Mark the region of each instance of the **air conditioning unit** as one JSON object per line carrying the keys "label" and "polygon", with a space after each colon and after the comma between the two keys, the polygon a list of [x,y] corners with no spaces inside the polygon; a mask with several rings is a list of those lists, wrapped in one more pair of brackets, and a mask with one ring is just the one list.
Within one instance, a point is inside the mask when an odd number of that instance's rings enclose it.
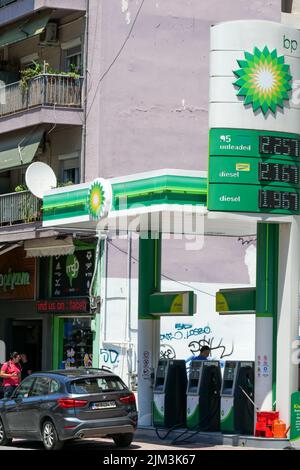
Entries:
{"label": "air conditioning unit", "polygon": [[49,22],[46,26],[42,34],[41,32],[40,39],[40,45],[57,45],[58,43],[58,26],[57,24],[53,22]]}

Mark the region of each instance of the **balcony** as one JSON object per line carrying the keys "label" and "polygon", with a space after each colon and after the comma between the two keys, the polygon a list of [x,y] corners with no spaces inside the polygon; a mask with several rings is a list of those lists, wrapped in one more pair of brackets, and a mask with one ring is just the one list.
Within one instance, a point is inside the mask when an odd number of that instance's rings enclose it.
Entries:
{"label": "balcony", "polygon": [[0,117],[9,115],[35,107],[44,106],[82,108],[82,88],[83,78],[76,79],[65,75],[55,75],[43,74],[32,79],[28,82],[28,86],[25,90],[19,82],[0,87]]}
{"label": "balcony", "polygon": [[38,199],[34,196],[28,191],[24,191],[4,195],[0,195],[0,227],[11,225],[28,223],[32,223],[41,220],[41,209],[42,201]]}
{"label": "balcony", "polygon": [[64,15],[71,14],[75,12],[86,12],[87,4],[86,0],[15,0],[0,0],[0,7],[1,11],[0,18],[0,27],[4,26],[19,20],[19,19],[27,17],[39,11],[42,11],[47,9],[51,9],[58,12],[59,15],[62,11]]}
{"label": "balcony", "polygon": [[19,82],[0,87],[0,132],[1,134],[41,124],[56,124],[78,126],[82,126],[83,118],[82,100],[83,78],[75,78],[65,75],[57,75],[43,74],[30,79],[27,84],[26,88]]}

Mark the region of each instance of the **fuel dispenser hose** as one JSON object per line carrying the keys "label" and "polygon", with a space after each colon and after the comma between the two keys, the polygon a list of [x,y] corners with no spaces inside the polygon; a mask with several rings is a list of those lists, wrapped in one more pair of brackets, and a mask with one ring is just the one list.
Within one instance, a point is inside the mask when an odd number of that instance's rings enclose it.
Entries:
{"label": "fuel dispenser hose", "polygon": [[[207,423],[206,427],[203,427],[206,422],[213,417],[215,417],[219,410],[219,402],[218,404],[219,397],[216,395],[217,400],[214,400],[215,404],[212,413],[207,414],[202,420],[202,421],[195,426],[194,427],[185,429],[181,434],[171,441],[170,445],[184,443],[197,435],[201,432],[204,432],[209,429],[209,425]],[[155,428],[156,436],[161,440],[165,440],[175,429],[185,427],[185,423],[180,423],[168,429],[167,433],[162,437],[159,433],[158,428]],[[181,439],[185,434],[191,431],[194,431],[196,428],[198,430],[189,436],[183,439]],[[202,427],[199,429],[197,428]]]}
{"label": "fuel dispenser hose", "polygon": [[168,429],[167,433],[162,437],[159,433],[158,430],[158,428],[155,428],[155,431],[158,438],[163,441],[164,440],[169,436],[171,432],[178,428],[185,427],[185,423],[182,423],[175,425]]}
{"label": "fuel dispenser hose", "polygon": [[[171,445],[176,444],[181,444],[186,442],[202,432],[205,432],[209,430],[209,424],[206,425],[206,428],[204,425],[207,421],[218,414],[219,414],[219,402],[218,404],[219,397],[216,395],[217,400],[214,400],[215,404],[214,408],[211,413],[207,414],[199,423],[190,429],[188,428],[181,434],[171,441]],[[195,429],[198,430],[183,439],[181,439],[184,435],[190,431],[194,431]]]}

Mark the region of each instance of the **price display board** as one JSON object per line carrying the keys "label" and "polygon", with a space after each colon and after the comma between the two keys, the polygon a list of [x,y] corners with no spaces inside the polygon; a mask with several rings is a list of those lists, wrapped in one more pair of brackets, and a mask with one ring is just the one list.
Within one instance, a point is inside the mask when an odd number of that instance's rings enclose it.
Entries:
{"label": "price display board", "polygon": [[209,210],[215,210],[239,212],[273,213],[295,215],[300,214],[300,135],[275,132],[239,129],[211,129],[210,134],[209,186],[208,205]]}

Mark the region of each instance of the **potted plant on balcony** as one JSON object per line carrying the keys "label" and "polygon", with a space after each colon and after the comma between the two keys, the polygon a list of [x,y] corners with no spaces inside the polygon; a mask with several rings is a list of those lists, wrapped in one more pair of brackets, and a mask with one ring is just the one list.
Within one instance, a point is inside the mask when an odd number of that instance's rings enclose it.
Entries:
{"label": "potted plant on balcony", "polygon": [[[20,86],[24,93],[28,93],[31,88],[30,84],[34,78],[40,77],[43,78],[42,83],[38,82],[39,90],[36,90],[36,94],[41,93],[43,97],[43,104],[48,104],[53,103],[65,105],[77,105],[80,100],[81,87],[79,82],[80,76],[79,72],[75,66],[72,65],[69,72],[60,72],[51,68],[48,63],[44,62],[43,64],[35,62],[34,61],[32,66],[22,70],[21,75]],[[67,85],[67,99],[65,93],[66,83]],[[63,98],[63,103],[59,103],[62,96]],[[41,104],[34,101],[34,104]],[[62,79],[59,77],[65,77]]]}
{"label": "potted plant on balcony", "polygon": [[20,217],[20,221],[26,223],[30,223],[40,219],[41,215],[41,209],[36,207],[36,201],[32,194],[30,193],[26,184],[20,184],[15,188],[15,192],[19,193],[24,192],[24,196],[21,200],[20,206],[18,210]]}

